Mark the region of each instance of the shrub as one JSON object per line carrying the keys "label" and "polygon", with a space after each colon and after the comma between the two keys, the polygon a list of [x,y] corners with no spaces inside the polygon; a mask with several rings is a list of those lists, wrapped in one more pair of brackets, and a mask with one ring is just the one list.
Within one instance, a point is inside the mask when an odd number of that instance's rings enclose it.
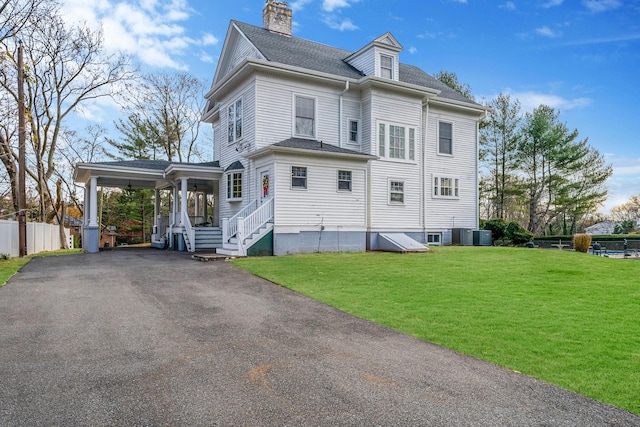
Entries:
{"label": "shrub", "polygon": [[592,237],[586,234],[575,234],[573,240],[574,250],[580,252],[587,253],[589,249],[591,243]]}
{"label": "shrub", "polygon": [[505,236],[505,230],[508,224],[502,219],[497,218],[491,220],[485,221],[482,227],[485,230],[490,230],[492,233],[492,241],[494,242],[498,240],[502,240]]}
{"label": "shrub", "polygon": [[530,232],[522,227],[519,223],[513,221],[508,223],[504,231],[505,237],[513,242],[511,244],[517,245],[524,244],[532,240],[534,234]]}

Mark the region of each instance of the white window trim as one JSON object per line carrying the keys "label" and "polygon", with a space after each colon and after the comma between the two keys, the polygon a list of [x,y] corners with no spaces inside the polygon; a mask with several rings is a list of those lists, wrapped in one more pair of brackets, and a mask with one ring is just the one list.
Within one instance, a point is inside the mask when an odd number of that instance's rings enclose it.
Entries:
{"label": "white window trim", "polygon": [[[318,121],[318,98],[313,96],[296,93],[292,95],[292,136],[307,139],[316,139],[317,135]],[[298,97],[313,100],[314,104],[313,132],[313,135],[309,135],[301,134],[296,133],[296,120],[297,116],[296,113],[297,105],[296,98]]]}
{"label": "white window trim", "polygon": [[[244,101],[242,96],[234,100],[234,101],[227,105],[226,111],[227,117],[227,122],[226,137],[228,145],[234,144],[240,141],[244,138],[244,127],[245,123],[244,110]],[[237,117],[236,110],[238,101],[241,103],[242,115],[242,134],[239,139],[236,132],[237,130]],[[229,124],[228,122],[229,108],[233,107],[234,111],[233,136],[233,140],[229,141],[229,135],[228,128]]]}
{"label": "white window trim", "polygon": [[[437,140],[436,149],[438,155],[443,156],[453,157],[455,153],[455,143],[454,145],[455,137],[455,129],[454,122],[449,120],[438,120],[437,125]],[[451,153],[444,153],[440,151],[440,123],[446,123],[451,125]]]}
{"label": "white window trim", "polygon": [[[388,192],[387,199],[387,204],[390,205],[405,205],[406,201],[406,182],[404,179],[392,178],[388,178],[388,184],[387,188]],[[391,186],[392,182],[397,182],[402,183],[402,190],[403,200],[402,202],[396,201],[392,201],[391,198],[392,191],[391,190]]]}
{"label": "white window trim", "polygon": [[[337,192],[352,192],[353,186],[353,171],[351,170],[340,169],[336,171],[336,188]],[[339,185],[341,181],[340,176],[340,172],[350,172],[349,189],[341,189]],[[346,181],[347,180],[342,180],[342,181]]]}
{"label": "white window trim", "polygon": [[[438,246],[442,245],[442,233],[427,233],[427,244],[433,246]],[[430,236],[433,237],[437,237],[437,242],[435,241],[429,242],[429,238]]]}
{"label": "white window trim", "polygon": [[[303,166],[291,165],[290,170],[290,187],[292,190],[301,191],[306,191],[308,188],[309,173],[309,169],[307,166]],[[293,169],[294,167],[299,168],[304,168],[305,170],[305,185],[304,187],[298,186],[294,186],[293,183]]]}
{"label": "white window trim", "polygon": [[[378,156],[382,159],[389,161],[400,162],[415,164],[417,163],[419,139],[418,135],[420,135],[418,127],[407,125],[383,121],[377,121],[376,131],[377,137]],[[404,128],[404,158],[389,157],[390,149],[390,144],[391,140],[390,135],[392,126]],[[410,159],[410,129],[414,129],[414,159]],[[384,125],[385,129],[384,142],[384,152],[380,153],[380,125]]]}
{"label": "white window trim", "polygon": [[[360,119],[348,118],[347,121],[347,144],[354,145],[360,145],[361,143],[361,128]],[[351,141],[351,123],[354,122],[357,124],[357,131],[356,140],[355,142]]]}
{"label": "white window trim", "polygon": [[[432,189],[431,193],[433,198],[446,199],[459,199],[460,189],[460,178],[456,176],[446,175],[433,175],[432,184]],[[442,179],[452,179],[452,195],[442,195],[441,193],[442,189],[441,185]],[[436,179],[438,183],[437,188],[437,194],[436,191]]]}
{"label": "white window trim", "polygon": [[[242,201],[243,189],[243,181],[244,177],[242,171],[228,171],[226,181],[227,191],[226,193],[227,197],[227,201],[231,202],[238,201]],[[235,180],[235,175],[240,175],[240,197],[234,197],[233,185]],[[230,186],[231,183],[231,188]]]}
{"label": "white window trim", "polygon": [[390,77],[388,77],[392,80],[395,80],[395,68],[396,70],[395,58],[394,56],[386,53],[380,53],[379,56],[379,76],[382,78],[388,78],[383,76],[383,69],[387,69],[388,68],[383,68],[383,57],[389,58],[391,61]]}

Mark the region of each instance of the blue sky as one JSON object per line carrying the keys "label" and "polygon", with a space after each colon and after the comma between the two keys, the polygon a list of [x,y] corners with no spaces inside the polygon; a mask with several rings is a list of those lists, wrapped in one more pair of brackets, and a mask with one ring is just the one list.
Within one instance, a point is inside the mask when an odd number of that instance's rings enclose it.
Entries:
{"label": "blue sky", "polygon": [[[470,84],[477,99],[490,99],[502,92],[519,99],[525,112],[544,102],[560,111],[560,119],[602,153],[613,166],[615,175],[608,181],[609,193],[606,209],[626,201],[629,196],[640,193],[640,0],[532,0],[528,1],[458,0],[405,1],[399,0],[295,0],[289,2],[293,15],[295,36],[354,51],[389,30],[403,46],[401,62],[416,65],[432,75],[442,69],[455,72],[461,81]],[[233,19],[261,26],[264,0],[63,0],[63,10],[68,21],[81,20],[104,29],[105,45],[110,49],[123,49],[134,55],[147,71],[185,70],[206,81],[211,81],[229,23]],[[97,114],[95,110],[85,120],[96,120],[109,115]]]}

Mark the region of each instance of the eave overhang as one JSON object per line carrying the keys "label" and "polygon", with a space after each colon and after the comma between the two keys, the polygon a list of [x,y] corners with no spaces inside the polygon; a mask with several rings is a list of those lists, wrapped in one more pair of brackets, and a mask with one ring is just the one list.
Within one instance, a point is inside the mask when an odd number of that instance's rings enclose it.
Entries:
{"label": "eave overhang", "polygon": [[328,158],[336,158],[348,160],[354,160],[366,162],[373,160],[377,160],[379,157],[373,155],[344,153],[315,150],[302,148],[284,147],[271,145],[257,150],[247,154],[244,157],[251,160],[260,158],[270,154],[289,154],[310,156]]}

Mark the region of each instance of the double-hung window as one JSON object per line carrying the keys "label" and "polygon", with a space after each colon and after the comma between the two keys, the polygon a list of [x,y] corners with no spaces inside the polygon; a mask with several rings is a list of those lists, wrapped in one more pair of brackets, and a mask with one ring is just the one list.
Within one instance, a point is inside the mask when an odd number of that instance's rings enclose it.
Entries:
{"label": "double-hung window", "polygon": [[450,198],[459,198],[459,179],[454,177],[440,176],[434,176],[434,187],[433,194],[435,197]]}
{"label": "double-hung window", "polygon": [[242,172],[232,172],[227,175],[227,200],[240,200],[242,197]]}
{"label": "double-hung window", "polygon": [[307,189],[307,167],[292,166],[291,171],[291,188]]}
{"label": "double-hung window", "polygon": [[394,60],[393,57],[386,55],[380,55],[380,75],[382,78],[393,79],[394,75],[394,71],[393,64]]}
{"label": "double-hung window", "polygon": [[338,170],[338,191],[351,191],[352,189],[352,171]]}
{"label": "double-hung window", "polygon": [[233,103],[228,107],[228,143],[232,143],[237,141],[242,138],[243,130],[243,108],[242,97]]}
{"label": "double-hung window", "polygon": [[359,122],[356,120],[350,119],[349,122],[349,126],[348,131],[349,135],[348,138],[348,142],[352,144],[359,144]]}
{"label": "double-hung window", "polygon": [[440,154],[453,155],[453,127],[452,123],[446,122],[438,122],[438,153]]}
{"label": "double-hung window", "polygon": [[315,116],[316,110],[314,98],[305,97],[296,95],[295,98],[295,127],[294,131],[295,135],[305,137],[315,137]]}
{"label": "double-hung window", "polygon": [[384,123],[380,122],[378,125],[378,157],[408,161],[415,161],[416,157],[416,128],[399,125]]}
{"label": "double-hung window", "polygon": [[405,128],[400,126],[389,125],[389,157],[396,159],[405,159]]}
{"label": "double-hung window", "polygon": [[404,204],[404,181],[398,180],[389,180],[389,202],[392,204]]}

